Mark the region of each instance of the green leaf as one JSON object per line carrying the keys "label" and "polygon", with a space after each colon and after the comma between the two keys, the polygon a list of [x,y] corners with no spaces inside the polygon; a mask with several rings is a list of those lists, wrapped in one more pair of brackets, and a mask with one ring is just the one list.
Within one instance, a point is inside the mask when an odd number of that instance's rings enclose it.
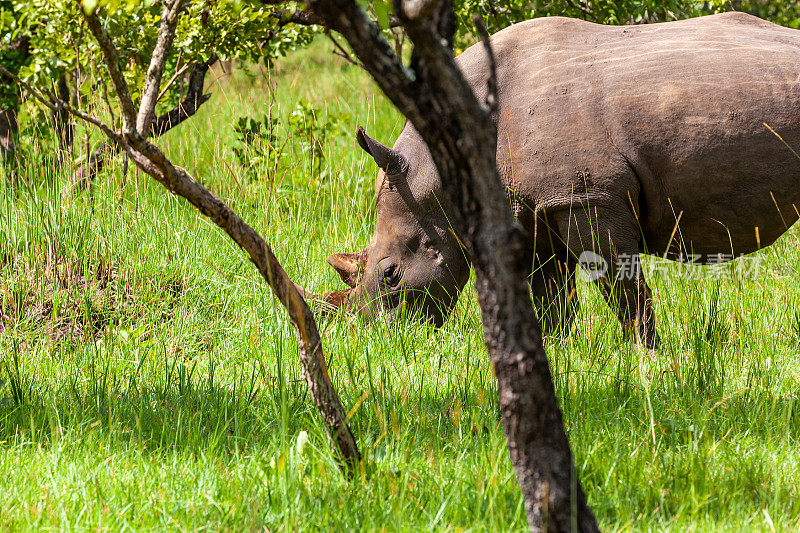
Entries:
{"label": "green leaf", "polygon": [[373,10],[376,16],[378,22],[381,27],[385,28],[389,28],[388,16],[389,18],[390,8],[389,4],[387,0],[374,0],[373,5]]}

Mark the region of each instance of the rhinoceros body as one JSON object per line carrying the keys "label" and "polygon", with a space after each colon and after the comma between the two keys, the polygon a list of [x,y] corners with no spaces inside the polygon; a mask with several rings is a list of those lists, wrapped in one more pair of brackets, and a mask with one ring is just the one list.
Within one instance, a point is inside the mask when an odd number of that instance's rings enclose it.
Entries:
{"label": "rhinoceros body", "polygon": [[[710,261],[750,253],[773,242],[797,220],[800,201],[800,162],[785,144],[800,149],[800,33],[738,12],[668,23],[636,26],[604,26],[566,18],[544,18],[517,24],[495,34],[490,41],[496,56],[499,107],[496,119],[498,135],[497,158],[499,173],[507,189],[514,214],[531,237],[532,290],[546,329],[565,324],[574,311],[574,272],[580,254],[591,250],[607,261],[611,268],[597,282],[624,324],[631,327],[640,340],[652,346],[657,343],[649,292],[638,264],[639,252]],[[348,295],[349,301],[378,301],[391,310],[401,305],[396,293],[429,295],[413,300],[440,323],[465,283],[469,266],[447,225],[449,207],[426,146],[409,123],[391,150],[361,133],[358,140],[382,168],[376,186],[378,215],[375,235],[366,250],[355,254],[337,254],[328,259],[354,288]],[[484,98],[488,75],[487,56],[481,44],[464,51],[456,60],[478,97]]]}
{"label": "rhinoceros body", "polygon": [[[497,55],[500,110],[498,121],[498,161],[502,177],[516,198],[515,213],[529,229],[537,211],[565,209],[576,201],[637,213],[649,252],[664,254],[680,213],[680,231],[685,245],[695,253],[712,254],[732,252],[753,252],[758,246],[754,227],[759,227],[761,245],[770,244],[787,229],[772,199],[773,195],[788,224],[798,216],[794,206],[800,199],[800,162],[763,123],[767,123],[792,146],[800,148],[800,33],[738,12],[663,24],[616,27],[596,25],[571,19],[539,19],[513,26],[497,34],[492,42]],[[486,76],[485,52],[473,46],[457,59],[474,88],[483,92]],[[673,251],[681,243],[673,238]]]}

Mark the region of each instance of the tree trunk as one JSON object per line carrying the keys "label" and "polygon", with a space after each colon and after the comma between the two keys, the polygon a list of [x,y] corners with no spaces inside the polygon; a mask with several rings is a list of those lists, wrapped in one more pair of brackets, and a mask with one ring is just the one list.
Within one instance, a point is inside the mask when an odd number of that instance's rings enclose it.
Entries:
{"label": "tree trunk", "polygon": [[500,406],[510,454],[522,491],[532,531],[597,531],[597,525],[577,478],[538,323],[531,300],[527,280],[529,265],[522,261],[529,246],[519,225],[514,222],[496,167],[496,132],[491,112],[496,104],[496,83],[493,58],[486,35],[485,40],[493,73],[489,76],[487,105],[480,104],[454,62],[451,43],[456,21],[449,0],[395,0],[395,11],[414,45],[410,75],[385,40],[380,37],[380,30],[352,0],[308,0],[308,4],[330,27],[343,35],[380,87],[423,137],[437,166],[444,189],[444,197],[453,202],[455,224],[475,266],[485,341],[497,375]]}
{"label": "tree trunk", "polygon": [[15,158],[15,138],[18,132],[17,114],[15,109],[9,108],[4,110],[0,110],[0,159],[12,163]]}
{"label": "tree trunk", "polygon": [[[73,144],[73,128],[70,115],[66,109],[60,109],[56,111],[51,111],[55,135],[58,142],[60,154],[58,158],[60,162],[65,156],[64,152],[71,151]],[[56,90],[58,99],[66,102],[70,101],[70,92],[65,73],[62,73],[58,79]]]}
{"label": "tree trunk", "polygon": [[[150,130],[147,117],[153,117],[160,81],[171,46],[171,39],[180,18],[182,1],[163,5],[157,45],[151,58],[143,97],[138,110],[132,101],[130,89],[121,69],[118,51],[96,11],[80,10],[103,55],[104,63],[123,113],[122,132],[116,131],[112,126],[56,97],[46,96],[0,64],[0,73],[28,90],[31,96],[53,111],[65,109],[78,118],[97,127],[112,141],[121,147],[137,166],[149,174],[169,191],[186,199],[204,215],[208,217],[247,253],[288,314],[297,334],[299,354],[311,397],[319,410],[326,428],[331,446],[342,462],[343,469],[350,475],[361,460],[360,451],[347,422],[346,414],[330,378],[314,316],[295,284],[291,280],[264,239],[223,202],[190,176],[184,169],[176,166],[154,145],[147,140]],[[137,117],[146,117],[138,128]]]}
{"label": "tree trunk", "polygon": [[[0,84],[10,101],[4,101],[5,109],[0,109],[0,161],[16,163],[16,137],[18,132],[17,113],[17,108],[19,104],[19,97],[12,79],[7,76],[0,75]],[[21,63],[26,62],[30,54],[30,40],[28,36],[22,36],[9,44],[0,55],[0,59],[8,62],[15,76]],[[14,94],[12,98],[9,94]]]}

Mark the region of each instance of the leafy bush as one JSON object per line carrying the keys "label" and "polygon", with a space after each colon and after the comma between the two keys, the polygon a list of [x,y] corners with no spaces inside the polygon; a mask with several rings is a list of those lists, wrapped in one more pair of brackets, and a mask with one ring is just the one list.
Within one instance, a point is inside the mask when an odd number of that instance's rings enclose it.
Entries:
{"label": "leafy bush", "polygon": [[329,137],[340,136],[344,134],[342,124],[350,118],[346,115],[341,115],[333,113],[326,113],[324,120],[318,119],[318,114],[311,103],[301,99],[289,116],[288,121],[290,129],[294,131],[299,139],[303,155],[312,157],[312,169],[319,171],[325,158],[324,146]]}
{"label": "leafy bush", "polygon": [[[340,136],[345,133],[343,126],[349,119],[349,115],[327,112],[322,117],[312,103],[300,99],[284,121],[285,127],[280,129],[281,119],[268,113],[260,119],[249,117],[239,118],[233,127],[237,142],[232,148],[233,153],[247,175],[254,180],[258,178],[259,174],[265,172],[271,183],[282,159],[292,151],[298,160],[310,160],[311,172],[321,178],[325,175],[322,169],[326,157],[325,152],[326,143],[333,137]],[[300,150],[288,150],[296,145]]]}

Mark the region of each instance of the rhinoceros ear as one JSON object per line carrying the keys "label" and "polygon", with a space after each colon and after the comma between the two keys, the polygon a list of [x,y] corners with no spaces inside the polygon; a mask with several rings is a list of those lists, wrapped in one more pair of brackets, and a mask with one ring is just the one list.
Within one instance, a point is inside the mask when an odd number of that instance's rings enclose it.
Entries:
{"label": "rhinoceros ear", "polygon": [[389,176],[395,176],[403,173],[407,167],[407,163],[404,157],[397,151],[384,145],[378,141],[368,136],[362,127],[359,127],[356,135],[356,139],[361,148],[371,155],[379,167]]}
{"label": "rhinoceros ear", "polygon": [[356,287],[360,273],[363,269],[363,260],[365,257],[365,251],[361,252],[339,253],[331,255],[327,258],[327,262],[335,269],[343,281],[351,287]]}

